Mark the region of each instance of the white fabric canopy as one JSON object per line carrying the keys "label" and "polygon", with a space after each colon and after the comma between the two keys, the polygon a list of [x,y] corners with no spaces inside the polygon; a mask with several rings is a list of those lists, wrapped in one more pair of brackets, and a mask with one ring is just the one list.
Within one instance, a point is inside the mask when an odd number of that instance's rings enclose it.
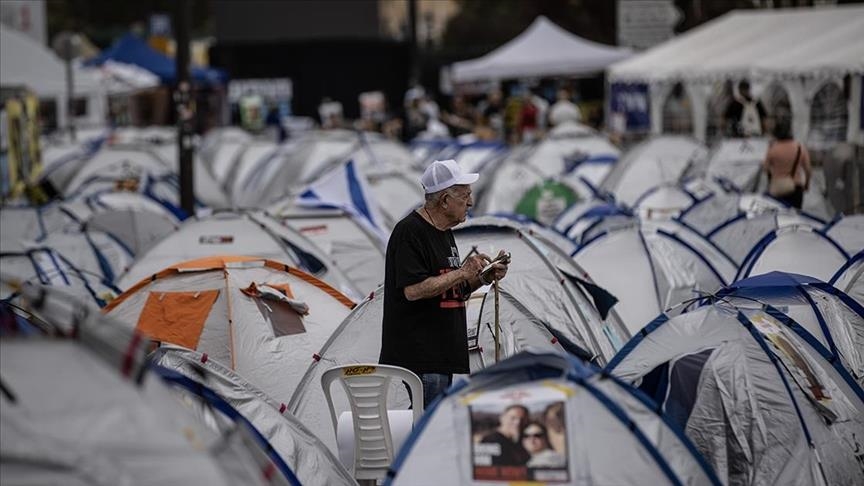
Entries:
{"label": "white fabric canopy", "polygon": [[589,74],[601,71],[611,64],[633,55],[630,49],[614,47],[592,42],[572,34],[558,26],[543,16],[539,16],[525,31],[510,41],[486,55],[476,59],[454,63],[452,73],[452,80],[457,83],[482,80],[548,76]]}
{"label": "white fabric canopy", "polygon": [[673,78],[688,79],[767,75],[841,75],[864,72],[864,43],[861,38],[864,27],[864,6],[833,6],[829,8],[743,11],[735,11],[631,58],[612,65],[609,70],[610,81],[652,81]]}
{"label": "white fabric canopy", "polygon": [[[4,26],[0,28],[0,86],[26,86],[41,97],[50,97],[66,94],[65,67],[62,60],[46,47],[37,43],[22,33],[17,32]],[[98,73],[94,73],[76,66],[74,69],[75,93],[79,95],[93,93],[101,90]]]}

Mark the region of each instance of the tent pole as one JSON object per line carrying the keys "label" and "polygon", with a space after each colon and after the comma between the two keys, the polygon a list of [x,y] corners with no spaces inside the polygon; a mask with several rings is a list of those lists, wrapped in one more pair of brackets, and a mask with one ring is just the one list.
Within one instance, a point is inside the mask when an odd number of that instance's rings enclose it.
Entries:
{"label": "tent pole", "polygon": [[497,364],[500,360],[500,330],[499,307],[499,282],[497,278],[493,281],[494,297],[494,330],[495,352],[495,361]]}
{"label": "tent pole", "polygon": [[176,45],[176,83],[174,95],[175,111],[177,119],[178,135],[177,133],[180,187],[180,199],[181,207],[188,216],[194,216],[195,210],[193,167],[193,150],[192,141],[196,116],[195,111],[194,95],[190,81],[189,54],[189,39],[190,1],[177,1],[175,7],[175,14],[174,18]]}

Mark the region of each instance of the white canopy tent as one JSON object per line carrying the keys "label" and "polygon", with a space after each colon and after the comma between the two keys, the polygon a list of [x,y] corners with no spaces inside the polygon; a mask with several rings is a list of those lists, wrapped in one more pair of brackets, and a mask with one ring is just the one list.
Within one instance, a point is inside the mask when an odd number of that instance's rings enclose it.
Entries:
{"label": "white canopy tent", "polygon": [[[55,99],[58,112],[58,122],[65,123],[66,118],[66,73],[63,61],[46,47],[39,44],[24,34],[4,26],[0,28],[0,87],[27,87],[40,98]],[[73,66],[74,87],[74,96],[88,98],[87,122],[104,125],[104,117],[106,98],[105,90],[101,84],[101,77],[98,72]]]}
{"label": "white canopy tent", "polygon": [[543,16],[539,16],[525,31],[510,41],[482,57],[475,59],[454,63],[452,69],[452,81],[458,83],[495,79],[504,79],[526,77],[585,75],[600,72],[612,63],[628,58],[633,54],[630,49],[613,47],[593,42],[574,35],[558,26]]}
{"label": "white canopy tent", "polygon": [[709,98],[716,82],[748,78],[754,85],[754,93],[759,85],[779,84],[787,92],[793,116],[793,131],[796,139],[805,140],[810,131],[811,105],[814,95],[828,83],[839,84],[842,90],[844,76],[852,74],[848,106],[847,141],[864,143],[864,132],[861,127],[861,94],[864,69],[864,45],[861,41],[861,34],[864,30],[864,7],[859,5],[824,8],[735,11],[631,58],[612,65],[607,72],[610,84],[647,84],[652,133],[662,132],[663,105],[676,82],[681,82],[693,105],[694,137],[704,139],[706,134]]}

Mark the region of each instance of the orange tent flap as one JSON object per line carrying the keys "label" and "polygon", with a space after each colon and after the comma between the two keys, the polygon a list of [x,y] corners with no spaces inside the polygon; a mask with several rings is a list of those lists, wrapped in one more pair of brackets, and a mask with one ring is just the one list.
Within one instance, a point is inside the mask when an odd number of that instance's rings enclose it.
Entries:
{"label": "orange tent flap", "polygon": [[219,289],[201,291],[171,292],[154,291],[149,293],[147,300],[137,322],[136,329],[153,340],[175,344],[191,349],[196,349],[204,325],[219,294]]}

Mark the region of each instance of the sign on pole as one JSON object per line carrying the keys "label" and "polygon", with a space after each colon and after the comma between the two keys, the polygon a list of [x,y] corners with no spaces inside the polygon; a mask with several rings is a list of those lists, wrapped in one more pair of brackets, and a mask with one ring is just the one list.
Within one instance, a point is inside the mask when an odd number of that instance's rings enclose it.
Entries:
{"label": "sign on pole", "polygon": [[642,49],[654,46],[674,36],[674,28],[684,16],[675,6],[673,0],[618,0],[617,11],[617,23],[618,45]]}

